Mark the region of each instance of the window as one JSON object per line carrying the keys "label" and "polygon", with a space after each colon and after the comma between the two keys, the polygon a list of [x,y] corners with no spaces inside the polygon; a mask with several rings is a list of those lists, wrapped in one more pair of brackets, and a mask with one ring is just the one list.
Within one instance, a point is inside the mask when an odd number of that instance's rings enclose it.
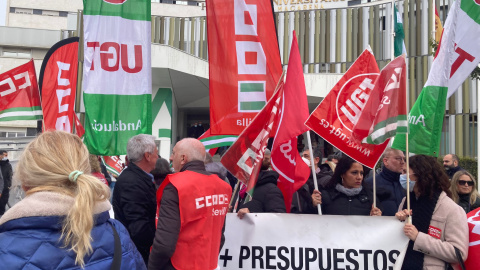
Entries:
{"label": "window", "polygon": [[4,57],[24,58],[30,58],[32,57],[32,53],[31,50],[24,49],[18,48],[4,47],[1,55]]}
{"label": "window", "polygon": [[18,8],[14,8],[15,12],[15,13],[20,14],[34,14],[33,11],[33,9]]}

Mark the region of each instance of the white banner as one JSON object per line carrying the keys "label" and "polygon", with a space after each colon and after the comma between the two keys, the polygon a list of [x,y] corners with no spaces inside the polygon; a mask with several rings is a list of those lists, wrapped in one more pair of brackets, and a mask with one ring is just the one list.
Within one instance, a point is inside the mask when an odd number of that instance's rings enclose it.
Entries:
{"label": "white banner", "polygon": [[[403,232],[404,223],[400,222],[394,217],[351,216],[279,214],[247,214],[241,221],[236,215],[229,213],[226,219],[225,243],[219,257],[219,269],[308,269],[366,269],[389,270],[394,269],[395,262],[408,243],[408,239]],[[399,260],[400,267],[403,260]]]}

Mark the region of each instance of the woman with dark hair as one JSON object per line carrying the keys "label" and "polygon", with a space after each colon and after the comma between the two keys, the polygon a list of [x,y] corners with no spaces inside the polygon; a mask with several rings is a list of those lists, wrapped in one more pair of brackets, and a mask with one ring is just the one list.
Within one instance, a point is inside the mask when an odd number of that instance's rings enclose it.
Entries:
{"label": "woman with dark hair", "polygon": [[472,174],[464,170],[460,170],[454,174],[451,181],[451,185],[450,190],[452,194],[452,200],[464,209],[465,212],[468,213],[476,208],[480,207],[480,195],[477,190],[475,179]]}
{"label": "woman with dark hair", "polygon": [[446,269],[446,263],[454,263],[458,262],[455,249],[459,250],[463,260],[467,258],[467,254],[469,241],[467,219],[464,211],[450,197],[450,182],[440,163],[433,156],[417,155],[410,158],[410,164],[409,173],[410,177],[415,183],[410,199],[411,208],[410,213],[406,210],[405,198],[400,206],[396,216],[400,221],[405,221],[410,214],[412,218],[412,223],[406,223],[404,227],[404,233],[410,239],[402,268],[410,270],[421,269]]}
{"label": "woman with dark hair", "polygon": [[332,215],[362,215],[381,216],[382,212],[379,208],[373,206],[373,193],[364,186],[364,167],[359,163],[347,156],[343,156],[339,161],[332,177],[322,192],[315,190],[312,195],[312,202],[315,209],[319,203],[321,205],[323,214]]}

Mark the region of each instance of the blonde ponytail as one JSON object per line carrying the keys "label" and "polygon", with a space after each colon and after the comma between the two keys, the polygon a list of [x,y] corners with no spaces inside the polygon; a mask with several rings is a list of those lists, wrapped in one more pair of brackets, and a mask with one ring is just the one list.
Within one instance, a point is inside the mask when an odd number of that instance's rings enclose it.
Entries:
{"label": "blonde ponytail", "polygon": [[[84,268],[84,257],[92,252],[91,237],[90,233],[94,225],[93,210],[96,202],[107,200],[111,194],[109,188],[95,177],[90,175],[89,154],[87,149],[78,136],[60,131],[49,131],[43,133],[26,147],[18,163],[14,176],[15,181],[19,181],[27,190],[27,195],[37,192],[46,191],[56,192],[74,197],[74,203],[63,222],[61,237],[64,243],[64,247],[73,250],[76,254],[76,264]],[[83,173],[75,173],[75,177],[69,177],[75,170]]]}

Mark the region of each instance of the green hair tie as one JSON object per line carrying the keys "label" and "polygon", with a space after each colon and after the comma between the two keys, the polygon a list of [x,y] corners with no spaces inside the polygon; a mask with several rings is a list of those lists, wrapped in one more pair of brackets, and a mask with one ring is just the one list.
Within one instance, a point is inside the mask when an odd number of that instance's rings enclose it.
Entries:
{"label": "green hair tie", "polygon": [[81,171],[76,170],[70,173],[68,178],[69,178],[70,181],[75,182],[76,182],[77,178],[82,174],[84,173]]}

